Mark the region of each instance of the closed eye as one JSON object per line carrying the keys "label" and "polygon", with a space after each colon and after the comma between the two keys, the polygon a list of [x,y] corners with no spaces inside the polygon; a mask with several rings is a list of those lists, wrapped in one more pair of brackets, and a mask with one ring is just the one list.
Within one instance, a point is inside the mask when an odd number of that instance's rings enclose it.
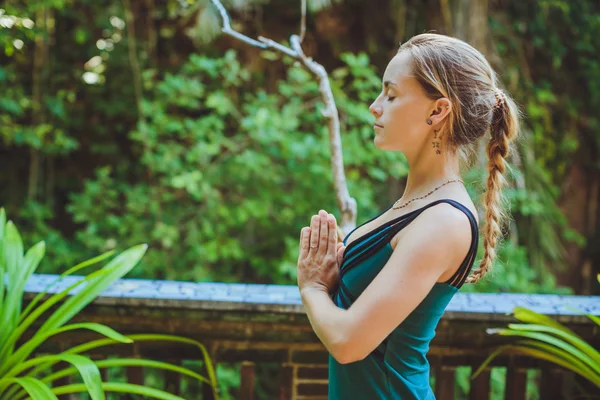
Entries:
{"label": "closed eye", "polygon": [[394,100],[396,98],[392,96],[388,96],[387,101],[390,102]]}

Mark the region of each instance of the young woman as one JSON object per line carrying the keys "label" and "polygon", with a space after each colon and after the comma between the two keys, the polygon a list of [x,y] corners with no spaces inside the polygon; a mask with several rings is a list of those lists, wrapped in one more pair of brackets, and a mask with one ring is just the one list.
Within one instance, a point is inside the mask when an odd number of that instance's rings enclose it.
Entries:
{"label": "young woman", "polygon": [[[384,72],[381,92],[369,109],[375,117],[375,145],[381,150],[404,152],[410,167],[407,185],[402,197],[382,213],[349,233],[342,243],[338,243],[335,217],[322,210],[311,218],[311,226],[302,228],[298,266],[298,286],[312,327],[329,352],[329,399],[435,399],[429,384],[429,366],[426,355],[437,324],[448,303],[464,283],[476,283],[493,265],[502,216],[500,195],[509,143],[518,133],[518,110],[514,102],[499,88],[496,75],[482,54],[461,40],[437,34],[424,34],[413,37],[401,47]],[[478,139],[489,133],[487,154],[489,173],[484,203],[485,209],[484,255],[477,268],[471,272],[478,246],[479,223],[476,210],[460,178],[460,164],[472,155]]]}

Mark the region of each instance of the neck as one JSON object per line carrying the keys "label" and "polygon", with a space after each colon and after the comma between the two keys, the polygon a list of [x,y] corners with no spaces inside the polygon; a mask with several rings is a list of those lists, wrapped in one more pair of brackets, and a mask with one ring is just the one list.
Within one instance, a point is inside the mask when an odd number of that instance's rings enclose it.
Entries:
{"label": "neck", "polygon": [[436,154],[428,149],[427,150],[413,157],[407,156],[409,167],[409,172],[405,189],[400,201],[403,202],[411,200],[413,198],[423,196],[449,180],[460,179],[459,159],[457,154],[444,153],[440,155]]}

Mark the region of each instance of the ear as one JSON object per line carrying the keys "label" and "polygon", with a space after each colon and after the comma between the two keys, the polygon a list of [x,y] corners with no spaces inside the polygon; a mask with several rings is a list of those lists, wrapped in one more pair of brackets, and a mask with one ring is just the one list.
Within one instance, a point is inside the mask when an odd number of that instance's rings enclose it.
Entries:
{"label": "ear", "polygon": [[429,118],[433,121],[432,125],[436,125],[444,122],[445,118],[451,113],[452,109],[452,104],[449,99],[443,97],[434,101],[430,112],[430,116]]}

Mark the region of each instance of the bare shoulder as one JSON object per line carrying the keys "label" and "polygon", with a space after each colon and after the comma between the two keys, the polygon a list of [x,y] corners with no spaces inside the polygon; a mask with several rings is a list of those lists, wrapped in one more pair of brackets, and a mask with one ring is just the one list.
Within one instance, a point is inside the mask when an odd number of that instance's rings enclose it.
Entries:
{"label": "bare shoulder", "polygon": [[[390,243],[393,249],[409,249],[413,252],[425,254],[433,261],[439,257],[444,259],[445,270],[440,277],[440,281],[444,281],[454,274],[468,253],[473,237],[472,229],[470,221],[466,214],[461,210],[448,203],[440,203],[425,210],[405,228],[395,235]],[[471,206],[465,205],[474,215],[477,222],[477,217]]]}

